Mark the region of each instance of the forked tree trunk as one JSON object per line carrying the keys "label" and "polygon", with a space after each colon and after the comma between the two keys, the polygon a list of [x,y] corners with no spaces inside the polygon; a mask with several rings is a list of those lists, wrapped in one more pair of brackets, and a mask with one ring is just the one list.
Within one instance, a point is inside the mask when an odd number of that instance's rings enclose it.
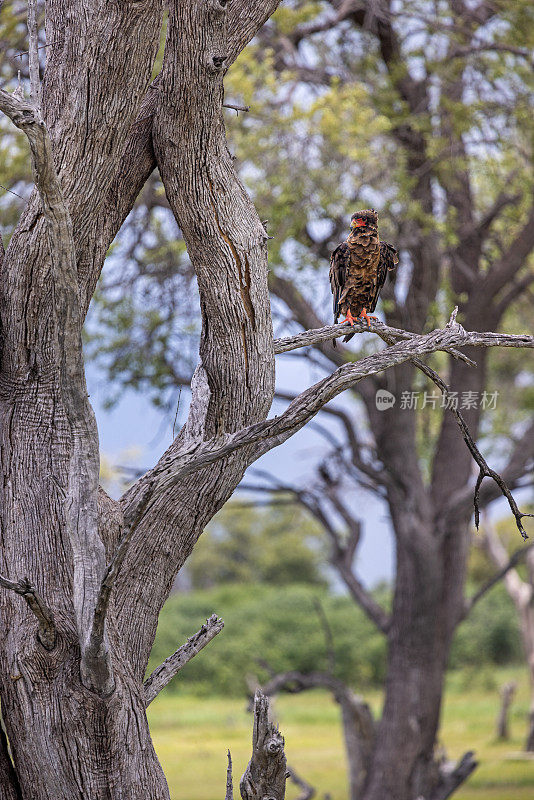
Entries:
{"label": "forked tree trunk", "polygon": [[[176,574],[208,520],[233,492],[247,464],[247,451],[232,456],[167,489],[143,521],[114,590],[106,627],[116,688],[109,697],[100,697],[81,684],[80,650],[73,605],[73,555],[64,519],[73,440],[65,403],[65,377],[61,372],[61,319],[57,320],[47,225],[36,192],[13,237],[2,265],[0,305],[2,332],[0,447],[3,475],[0,484],[1,532],[0,573],[14,580],[27,576],[54,614],[57,633],[54,649],[46,650],[36,636],[36,620],[19,594],[2,592],[2,623],[6,633],[0,656],[0,696],[15,769],[11,770],[4,743],[0,741],[0,800],[73,800],[149,800],[169,798],[166,781],[152,746],[146,717],[143,679],[160,609]],[[226,3],[177,3],[171,13],[157,137],[160,164],[169,199],[176,209],[199,280],[204,325],[193,415],[162,463],[168,464],[181,446],[226,433],[265,417],[272,401],[274,361],[267,283],[266,233],[236,176],[226,147],[222,117],[222,77],[228,51],[235,57],[276,3],[259,5],[229,40]],[[122,149],[129,146],[128,134],[147,84],[159,40],[161,3],[123,3],[103,14],[99,3],[88,9],[76,2],[65,26],[65,3],[50,4],[47,22],[49,40],[55,41],[62,31],[62,50],[52,50],[44,86],[44,106],[59,169],[59,178],[72,218],[83,312],[102,263],[94,263],[94,251],[103,255],[136,194],[120,198],[121,213],[107,215],[106,223],[95,230],[95,222],[119,168]],[[121,534],[122,510],[104,498],[98,528],[109,559]],[[123,509],[132,517],[154,476],[131,490]]]}

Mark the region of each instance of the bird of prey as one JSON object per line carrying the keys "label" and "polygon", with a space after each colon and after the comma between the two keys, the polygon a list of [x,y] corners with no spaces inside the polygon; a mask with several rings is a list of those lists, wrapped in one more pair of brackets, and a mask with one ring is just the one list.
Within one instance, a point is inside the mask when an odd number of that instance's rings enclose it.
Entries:
{"label": "bird of prey", "polygon": [[[333,299],[334,325],[341,314],[346,316],[343,322],[348,322],[353,326],[356,319],[363,319],[370,325],[369,313],[375,310],[380,291],[385,281],[388,270],[393,270],[398,263],[398,255],[395,248],[379,239],[378,228],[378,213],[373,209],[366,209],[353,214],[351,218],[351,230],[347,240],[336,247],[331,256],[329,275]],[[344,338],[344,342],[350,340],[354,334],[350,333]]]}

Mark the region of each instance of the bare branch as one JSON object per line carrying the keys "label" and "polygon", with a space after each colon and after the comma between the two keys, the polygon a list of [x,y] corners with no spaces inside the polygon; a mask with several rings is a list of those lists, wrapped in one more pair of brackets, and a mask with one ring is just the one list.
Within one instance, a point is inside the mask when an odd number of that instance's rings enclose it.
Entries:
{"label": "bare branch", "polygon": [[480,600],[497,584],[508,574],[508,572],[522,562],[526,555],[534,546],[534,542],[518,549],[512,555],[498,570],[473,596],[465,601],[463,612],[461,618],[462,620],[466,618],[476,604]]}
{"label": "bare branch", "polygon": [[464,783],[478,766],[478,762],[475,760],[473,751],[468,751],[462,757],[455,766],[453,762],[441,767],[440,772],[440,781],[427,800],[446,800],[457,790],[460,785]]}
{"label": "bare branch", "polygon": [[56,629],[53,612],[46,605],[27,578],[17,582],[13,582],[0,575],[0,586],[6,589],[11,590],[22,596],[38,620],[38,639],[46,650],[51,650],[55,647],[56,639]]}
{"label": "bare branch", "polygon": [[277,728],[269,720],[269,699],[258,690],[254,699],[253,749],[252,756],[240,782],[240,792],[243,800],[257,800],[257,798],[269,798],[269,800],[284,800],[287,774],[286,758],[284,751],[284,739]]}
{"label": "bare branch", "polygon": [[239,112],[249,112],[250,110],[250,106],[241,106],[227,103],[223,103],[223,108],[227,108],[230,109],[235,110],[237,115],[238,115]]}
{"label": "bare branch", "polygon": [[146,706],[148,706],[177,673],[215,637],[224,628],[224,621],[213,614],[202,626],[199,631],[189,638],[186,643],[179,648],[160,665],[154,670],[144,683]]}
{"label": "bare branch", "polygon": [[[373,487],[373,491],[377,491],[379,486],[386,486],[390,483],[389,475],[383,470],[375,467],[363,459],[362,452],[365,446],[363,442],[359,439],[352,420],[348,413],[344,410],[336,406],[326,405],[321,410],[321,412],[338,418],[342,423],[346,433],[351,453],[351,460],[356,469],[370,478],[373,483],[378,485]],[[277,390],[274,397],[291,402],[296,399],[297,394]]]}
{"label": "bare branch", "polygon": [[[473,500],[475,521],[475,525],[478,531],[480,514],[479,505],[480,487],[484,477],[491,477],[499,487],[503,496],[507,499],[511,510],[514,516],[518,530],[525,541],[528,537],[522,524],[522,518],[533,515],[520,512],[514,499],[507,485],[500,475],[488,465],[471,435],[461,412],[451,404],[448,410],[453,414],[460,429],[465,442],[474,459],[479,467],[479,473],[475,487]],[[411,362],[436,384],[445,396],[450,392],[450,388],[440,377],[437,373],[417,358],[413,358]],[[459,309],[456,306],[446,327],[451,329],[457,327],[456,318]],[[394,340],[381,332],[381,336],[388,344]],[[534,341],[534,337],[529,337]]]}
{"label": "bare branch", "polygon": [[234,800],[233,789],[232,764],[231,754],[228,748],[227,755],[228,762],[227,767],[227,772],[226,789],[225,800]]}
{"label": "bare branch", "polygon": [[107,615],[111,593],[127,553],[131,539],[141,520],[152,497],[153,486],[150,482],[145,488],[143,497],[137,506],[133,519],[125,527],[123,534],[116,551],[107,568],[102,579],[94,610],[93,620],[88,641],[88,657],[95,660],[105,648],[105,635]]}
{"label": "bare branch", "polygon": [[311,800],[311,798],[315,796],[316,792],[315,788],[304,779],[288,764],[287,767],[287,773],[290,780],[302,790],[300,795],[298,796],[297,800]]}
{"label": "bare branch", "polygon": [[[507,464],[502,471],[501,476],[509,486],[516,487],[521,477],[531,470],[530,466],[534,457],[534,422],[532,422],[523,435],[517,442]],[[479,507],[484,508],[497,498],[500,494],[497,484],[488,484],[480,489]],[[451,497],[449,505],[451,509],[458,508],[458,505],[472,504],[472,490],[467,486],[464,490],[456,493]]]}
{"label": "bare branch", "polygon": [[[358,322],[358,324],[351,328],[350,324],[346,323],[305,331],[294,336],[286,337],[274,340],[274,352],[277,354],[327,341],[344,336],[349,332],[354,333],[375,333],[381,336],[388,336],[395,340],[409,341],[422,335],[390,327],[378,321],[373,322],[370,326],[363,322]],[[527,335],[513,335],[490,332],[486,333],[468,332],[464,331],[467,338],[459,346],[477,346],[484,347],[493,346],[516,347],[534,347],[534,337]],[[439,348],[470,365],[477,366],[462,353],[443,346]]]}
{"label": "bare branch", "polygon": [[[288,493],[310,513],[322,525],[332,544],[330,559],[332,566],[336,568],[354,600],[381,632],[387,633],[391,623],[390,619],[382,607],[365,588],[353,571],[352,564],[360,536],[360,524],[358,520],[353,518],[349,520],[344,516],[350,535],[347,543],[341,541],[341,537],[316,498],[309,490],[305,491],[280,482],[267,473],[267,479],[272,482],[271,487],[247,485],[241,485],[241,489],[255,491]],[[261,471],[255,470],[257,474]]]}
{"label": "bare branch", "polygon": [[[185,476],[247,445],[258,444],[257,450],[250,460],[287,440],[299,430],[330,400],[365,377],[376,374],[397,364],[440,350],[446,350],[467,345],[485,347],[499,346],[522,347],[534,347],[534,336],[468,332],[458,325],[435,330],[425,335],[414,336],[354,363],[344,364],[333,373],[298,395],[282,415],[252,425],[237,432],[202,442],[195,441],[186,447],[174,458],[156,467],[152,474],[156,478],[158,493],[174,485]],[[429,375],[436,375],[421,362],[423,370]]]}
{"label": "bare branch", "polygon": [[297,671],[290,671],[276,675],[263,687],[263,691],[270,696],[284,690],[295,693],[315,688],[324,688],[330,691],[341,709],[351,786],[350,797],[358,797],[364,782],[375,740],[375,725],[369,706],[338,679],[330,674],[318,672],[304,673]]}

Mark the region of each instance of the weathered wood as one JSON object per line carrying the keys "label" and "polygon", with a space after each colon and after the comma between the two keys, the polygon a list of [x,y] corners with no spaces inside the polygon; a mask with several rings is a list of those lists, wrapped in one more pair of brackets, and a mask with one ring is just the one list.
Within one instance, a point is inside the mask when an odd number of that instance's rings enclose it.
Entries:
{"label": "weathered wood", "polygon": [[144,683],[146,705],[148,706],[162,690],[188,662],[202,650],[215,636],[221,632],[224,626],[223,620],[212,614],[201,628],[159,666],[154,670]]}
{"label": "weathered wood", "polygon": [[509,740],[509,710],[518,685],[512,681],[503,685],[500,692],[501,700],[496,726],[496,731],[497,739],[502,740]]}
{"label": "weathered wood", "polygon": [[284,800],[287,775],[287,768],[284,747],[284,739],[277,728],[269,721],[269,700],[258,690],[255,695],[253,713],[253,727],[252,756],[240,782],[240,791],[242,800]]}

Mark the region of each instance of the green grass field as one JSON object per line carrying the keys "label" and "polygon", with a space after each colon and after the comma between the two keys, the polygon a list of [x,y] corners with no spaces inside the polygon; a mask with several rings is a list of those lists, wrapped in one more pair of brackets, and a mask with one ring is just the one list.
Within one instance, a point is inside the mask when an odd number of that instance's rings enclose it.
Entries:
{"label": "green grass field", "polygon": [[[480,765],[467,785],[454,796],[461,800],[525,800],[534,798],[534,760],[521,753],[525,735],[528,695],[526,669],[485,669],[452,673],[448,680],[441,739],[450,757],[457,757],[470,749],[475,749]],[[165,693],[149,707],[149,716],[154,742],[169,782],[172,800],[220,800],[224,797],[226,772],[226,750],[230,748],[234,764],[235,795],[239,796],[237,784],[250,756],[251,723],[243,701],[232,698],[199,698]],[[322,692],[311,692],[306,694],[280,697],[275,701],[274,711],[286,740],[288,763],[317,789],[319,798],[328,791],[333,800],[346,800],[346,765],[338,709],[329,696]],[[505,682],[513,679],[519,684],[511,714],[511,739],[504,743],[495,741],[494,729],[499,700],[498,688]],[[380,696],[377,691],[365,695],[375,710],[380,708]],[[288,783],[288,800],[294,800],[299,792]]]}

